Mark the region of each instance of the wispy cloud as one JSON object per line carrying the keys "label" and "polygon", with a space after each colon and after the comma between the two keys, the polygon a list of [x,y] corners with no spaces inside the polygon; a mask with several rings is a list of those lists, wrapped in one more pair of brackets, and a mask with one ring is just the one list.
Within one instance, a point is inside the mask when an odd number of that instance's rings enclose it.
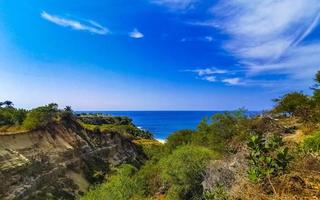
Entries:
{"label": "wispy cloud", "polygon": [[139,30],[135,28],[132,32],[129,33],[129,36],[132,38],[139,39],[144,37],[144,36]]}
{"label": "wispy cloud", "polygon": [[211,42],[213,41],[213,37],[209,36],[205,36],[203,39],[206,41]]}
{"label": "wispy cloud", "polygon": [[105,35],[105,34],[109,33],[109,30],[96,22],[91,20],[86,20],[82,22],[66,18],[61,17],[56,15],[52,15],[48,13],[45,11],[44,11],[40,14],[42,18],[60,26],[72,28],[72,29],[82,31],[86,31],[95,34]]}
{"label": "wispy cloud", "polygon": [[209,82],[216,82],[217,80],[215,76],[206,76],[202,77],[202,80],[205,80]]}
{"label": "wispy cloud", "polygon": [[214,68],[198,68],[200,69],[190,70],[183,70],[187,72],[192,72],[196,73],[200,76],[208,75],[219,74],[225,74],[229,72],[227,70],[223,70]]}
{"label": "wispy cloud", "polygon": [[222,82],[223,82],[230,85],[243,85],[246,83],[241,82],[241,79],[237,77],[235,78],[231,78],[223,79]]}
{"label": "wispy cloud", "polygon": [[198,41],[207,42],[213,42],[214,38],[211,36],[202,36],[198,37],[184,37],[179,41],[184,42],[200,42]]}
{"label": "wispy cloud", "polygon": [[197,68],[199,69],[189,70],[185,70],[182,72],[191,72],[197,74],[197,78],[203,80],[210,82],[218,82],[223,83],[229,85],[243,85],[246,84],[239,79],[241,78],[230,78],[230,76],[234,76],[236,73],[240,73],[236,71],[231,71],[214,68]]}
{"label": "wispy cloud", "polygon": [[179,10],[181,11],[186,10],[193,9],[196,4],[199,0],[151,0],[152,3],[159,5],[165,6],[169,8],[171,10]]}
{"label": "wispy cloud", "polygon": [[233,54],[247,71],[246,76],[255,76],[261,74],[276,74],[289,75],[287,81],[294,81],[301,80],[303,85],[307,79],[311,79],[316,70],[320,70],[320,61],[317,57],[320,53],[320,42],[311,39],[305,40],[319,24],[320,18],[320,1],[316,0],[253,0],[249,1],[243,0],[229,0],[231,1],[220,0],[210,9],[211,13],[211,17],[206,20],[199,21],[195,20],[187,23],[192,25],[212,27],[219,30],[228,35],[229,40],[226,41],[223,47],[228,51]]}

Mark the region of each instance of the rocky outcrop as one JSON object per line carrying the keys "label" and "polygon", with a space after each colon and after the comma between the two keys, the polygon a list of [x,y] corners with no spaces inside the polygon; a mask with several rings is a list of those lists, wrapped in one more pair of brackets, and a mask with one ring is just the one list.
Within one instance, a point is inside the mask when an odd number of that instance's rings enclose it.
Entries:
{"label": "rocky outcrop", "polygon": [[119,134],[111,132],[107,133],[97,133],[85,130],[75,122],[71,121],[50,125],[44,129],[17,134],[0,135],[0,199],[74,199],[86,191],[90,184],[98,182],[103,180],[105,176],[112,167],[125,163],[131,163],[135,165],[139,165],[144,161],[145,157],[140,148]]}
{"label": "rocky outcrop", "polygon": [[236,197],[239,190],[240,183],[242,179],[246,177],[246,175],[248,168],[246,158],[248,154],[244,148],[242,150],[231,156],[218,160],[211,161],[207,167],[205,173],[204,180],[202,183],[204,190],[211,191],[218,187],[222,187],[227,190],[230,196]]}

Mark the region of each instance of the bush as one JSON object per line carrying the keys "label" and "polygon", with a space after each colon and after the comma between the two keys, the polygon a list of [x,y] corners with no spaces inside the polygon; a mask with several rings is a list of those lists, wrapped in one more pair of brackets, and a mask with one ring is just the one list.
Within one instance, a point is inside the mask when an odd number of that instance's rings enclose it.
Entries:
{"label": "bush", "polygon": [[134,181],[138,189],[141,194],[141,197],[149,197],[154,195],[160,191],[163,185],[163,180],[161,176],[161,169],[158,163],[157,159],[153,158],[152,160],[146,162],[134,177]]}
{"label": "bush", "polygon": [[273,112],[286,114],[290,116],[294,116],[299,117],[306,121],[307,121],[310,114],[312,110],[312,108],[311,104],[312,104],[311,100],[308,95],[303,94],[300,92],[294,92],[285,95],[279,99],[275,99],[276,105],[274,109],[273,108]]}
{"label": "bush", "polygon": [[119,167],[114,175],[111,176],[106,183],[100,185],[94,188],[85,194],[81,199],[82,200],[102,200],[100,199],[107,200],[126,200],[130,199],[135,196],[137,191],[134,183],[131,177],[136,173],[137,169],[135,167],[126,164]]}
{"label": "bush", "polygon": [[199,145],[205,146],[216,151],[224,151],[228,150],[227,144],[233,140],[237,141],[239,143],[245,140],[247,136],[249,127],[249,121],[245,114],[245,110],[241,110],[234,112],[226,112],[222,114],[217,114],[213,116],[211,124],[208,123],[206,119],[202,120],[200,124],[198,125],[197,132],[193,135],[192,140],[194,144]]}
{"label": "bush", "polygon": [[165,157],[160,161],[160,165],[162,170],[162,177],[165,184],[169,186],[169,190],[167,192],[167,199],[190,199],[202,196],[203,190],[201,183],[203,181],[203,177],[204,171],[208,161],[212,159],[217,156],[214,152],[208,149],[203,147],[191,146],[183,146],[174,151],[169,156]]}
{"label": "bush", "polygon": [[13,107],[6,107],[4,108],[0,108],[0,125],[21,125],[26,116],[27,111],[23,109],[17,109]]}
{"label": "bush", "polygon": [[221,186],[218,185],[218,186],[214,188],[210,191],[205,191],[204,194],[204,199],[207,200],[227,200],[231,199],[228,194],[225,187]]}
{"label": "bush", "polygon": [[169,151],[171,151],[175,149],[179,146],[189,144],[191,143],[193,134],[195,133],[195,131],[186,129],[187,130],[180,130],[175,132],[168,136],[168,137],[166,140],[166,146]]}
{"label": "bush", "polygon": [[53,103],[51,104],[33,109],[27,114],[26,118],[23,123],[23,126],[27,129],[33,130],[34,129],[42,128],[51,123],[56,119],[57,119],[59,113],[58,106],[58,105]]}
{"label": "bush", "polygon": [[153,158],[157,159],[161,157],[162,157],[163,154],[165,154],[165,145],[153,139],[139,139],[134,141],[134,143],[135,143],[142,147],[143,150],[145,154],[149,159],[153,159]]}
{"label": "bush", "polygon": [[320,153],[320,131],[315,132],[313,135],[312,135],[308,137],[303,141],[301,147],[302,145],[302,149],[306,152],[309,152]]}
{"label": "bush", "polygon": [[271,176],[276,175],[283,172],[287,169],[289,163],[292,159],[288,152],[288,148],[283,146],[282,137],[275,135],[267,139],[262,137],[260,134],[251,136],[247,145],[250,151],[249,163],[250,167],[248,173],[249,179],[255,182],[268,177],[269,181]]}

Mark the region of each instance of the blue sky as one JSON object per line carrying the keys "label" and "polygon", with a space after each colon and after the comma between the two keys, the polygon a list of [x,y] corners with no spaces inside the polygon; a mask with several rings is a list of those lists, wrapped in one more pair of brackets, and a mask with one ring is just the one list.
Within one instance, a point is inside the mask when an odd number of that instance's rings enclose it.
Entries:
{"label": "blue sky", "polygon": [[29,108],[57,101],[61,106],[70,105],[77,110],[230,110],[242,107],[252,110],[269,109],[273,104],[271,100],[290,91],[309,91],[315,72],[320,69],[320,43],[319,38],[320,2],[316,0],[197,0],[137,0],[133,2],[127,0],[101,1],[96,0],[44,1],[4,1],[0,1],[0,99],[13,101],[16,106]]}

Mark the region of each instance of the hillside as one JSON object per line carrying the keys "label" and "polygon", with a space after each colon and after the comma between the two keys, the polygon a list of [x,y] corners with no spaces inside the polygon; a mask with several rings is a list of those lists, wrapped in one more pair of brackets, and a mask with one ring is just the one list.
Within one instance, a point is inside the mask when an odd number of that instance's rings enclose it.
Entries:
{"label": "hillside", "polygon": [[18,133],[4,132],[0,134],[0,199],[73,199],[87,191],[88,187],[93,184],[98,183],[115,167],[124,163],[129,163],[135,166],[140,166],[146,158],[140,147],[136,145],[128,138],[115,131],[101,131],[103,132],[92,131],[81,126],[77,121],[71,120],[66,121],[61,120],[37,129]]}
{"label": "hillside", "polygon": [[168,136],[164,145],[148,144],[142,144],[149,159],[142,167],[138,168],[129,164],[122,165],[106,179],[104,183],[92,189],[80,199],[85,200],[111,200],[115,199],[124,200],[239,200],[265,200],[320,199],[320,71],[316,76],[312,95],[307,95],[300,92],[294,92],[286,94],[279,98],[274,100],[275,106],[270,110],[262,113],[257,116],[248,116],[243,108],[237,111],[216,114],[209,119],[203,119],[195,130],[183,130],[177,131]]}
{"label": "hillside", "polygon": [[299,92],[292,92],[274,100],[275,104],[271,110],[263,112],[256,116],[249,116],[247,111],[242,109],[235,111],[216,114],[209,119],[203,119],[195,130],[179,130],[168,136],[164,145],[153,139],[151,134],[136,127],[128,117],[115,117],[97,114],[75,114],[69,106],[62,110],[55,103],[29,110],[15,109],[10,101],[2,103],[0,107],[0,179],[0,199],[34,199],[129,200],[263,200],[320,199],[320,71],[316,76],[312,96]]}

